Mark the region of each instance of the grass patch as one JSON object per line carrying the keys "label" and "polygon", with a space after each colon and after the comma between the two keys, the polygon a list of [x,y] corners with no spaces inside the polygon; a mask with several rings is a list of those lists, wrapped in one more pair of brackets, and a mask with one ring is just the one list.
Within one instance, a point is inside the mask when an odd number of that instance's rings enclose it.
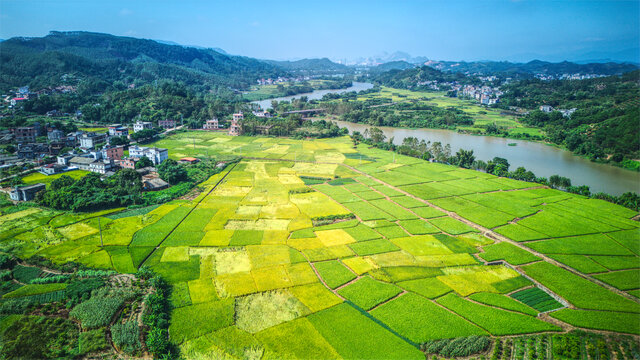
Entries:
{"label": "grass patch", "polygon": [[403,290],[391,284],[381,282],[368,277],[363,277],[355,282],[339,290],[338,293],[345,298],[366,311],[381,303],[399,294]]}
{"label": "grass patch", "polygon": [[315,264],[316,269],[319,273],[327,285],[333,289],[350,281],[356,278],[356,275],[338,261],[336,260],[329,261],[321,262]]}
{"label": "grass patch", "polygon": [[348,304],[340,304],[309,316],[309,320],[323,337],[330,343],[340,356],[346,359],[408,359],[423,360],[425,355],[415,347],[409,344]]}
{"label": "grass patch", "polygon": [[173,310],[169,330],[170,337],[171,341],[180,344],[187,340],[195,338],[230,325],[234,322],[234,299],[224,299],[226,300],[215,301],[178,308]]}
{"label": "grass patch", "polygon": [[415,343],[423,343],[429,340],[486,334],[486,332],[460,317],[436,305],[431,301],[412,293],[407,293],[374,309],[371,314],[386,324],[399,333]]}
{"label": "grass patch", "polygon": [[544,331],[560,331],[561,328],[527,315],[506,311],[468,301],[461,298],[453,294],[448,294],[438,299],[437,302],[476,324],[494,335],[506,335],[532,333]]}
{"label": "grass patch", "polygon": [[513,265],[519,265],[539,260],[540,258],[516,246],[506,242],[489,245],[484,247],[484,253],[479,254],[484,260],[489,261],[504,260]]}

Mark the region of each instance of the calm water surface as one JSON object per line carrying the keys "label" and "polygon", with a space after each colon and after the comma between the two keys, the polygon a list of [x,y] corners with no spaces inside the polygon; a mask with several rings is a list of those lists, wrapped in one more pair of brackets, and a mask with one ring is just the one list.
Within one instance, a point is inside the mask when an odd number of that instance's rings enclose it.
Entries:
{"label": "calm water surface", "polygon": [[[474,150],[475,158],[486,161],[498,156],[508,159],[511,171],[520,166],[532,171],[539,177],[547,177],[556,174],[570,178],[573,185],[588,185],[592,192],[604,192],[614,195],[618,195],[630,191],[640,193],[640,172],[635,172],[603,164],[594,163],[584,158],[573,155],[571,152],[540,143],[527,141],[485,136],[477,136],[466,134],[461,134],[454,131],[435,129],[409,129],[385,127],[378,127],[385,132],[387,139],[394,137],[394,144],[401,144],[403,139],[407,137],[415,137],[421,140],[450,144],[454,154],[460,148]],[[264,109],[270,108],[272,100],[282,101],[307,96],[310,100],[322,98],[326,93],[339,93],[364,90],[371,88],[372,84],[354,82],[352,87],[339,90],[318,90],[311,93],[266,100],[256,102]],[[346,127],[350,133],[357,131],[362,132],[371,126],[360,124],[338,121],[339,127]],[[508,143],[516,143],[518,146],[508,146]]]}

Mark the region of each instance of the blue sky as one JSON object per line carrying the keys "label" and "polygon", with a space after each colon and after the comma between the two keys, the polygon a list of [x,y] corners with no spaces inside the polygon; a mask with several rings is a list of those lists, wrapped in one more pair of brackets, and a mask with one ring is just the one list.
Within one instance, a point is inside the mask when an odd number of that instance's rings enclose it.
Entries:
{"label": "blue sky", "polygon": [[82,30],[172,41],[182,44],[221,48],[231,53],[260,58],[281,59],[312,57],[328,57],[334,59],[365,57],[387,52],[402,51],[439,60],[528,60],[535,58],[554,60],[610,55],[638,47],[640,40],[640,0],[614,1],[479,0],[467,1],[346,1],[276,1],[167,1],[103,0],[63,1],[0,0],[0,38],[19,36],[44,36],[51,30]]}

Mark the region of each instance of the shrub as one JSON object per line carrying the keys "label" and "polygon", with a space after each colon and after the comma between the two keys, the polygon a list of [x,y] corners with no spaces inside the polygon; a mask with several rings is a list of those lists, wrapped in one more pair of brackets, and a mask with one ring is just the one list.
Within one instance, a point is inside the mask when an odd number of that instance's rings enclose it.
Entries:
{"label": "shrub", "polygon": [[30,284],[42,284],[59,283],[66,282],[71,277],[68,275],[53,275],[55,276],[51,276],[42,278],[31,279]]}
{"label": "shrub", "polygon": [[99,291],[88,300],[83,302],[75,307],[70,313],[70,316],[81,321],[83,328],[95,328],[107,325],[111,320],[116,312],[131,295],[131,293],[119,292],[108,293],[108,289],[101,289],[104,291]]}
{"label": "shrub", "polygon": [[421,346],[421,349],[427,353],[432,354],[438,354],[447,357],[465,357],[485,351],[489,346],[491,342],[487,336],[470,336],[468,337],[463,337],[451,339],[437,340],[433,340],[426,343]]}
{"label": "shrub", "polygon": [[142,346],[139,340],[139,328],[135,320],[131,320],[123,323],[114,324],[111,328],[112,339],[117,348],[131,355],[135,355],[141,350]]}
{"label": "shrub", "polygon": [[79,338],[79,354],[86,354],[98,351],[107,348],[108,344],[106,340],[104,328],[92,330],[91,331],[81,332]]}

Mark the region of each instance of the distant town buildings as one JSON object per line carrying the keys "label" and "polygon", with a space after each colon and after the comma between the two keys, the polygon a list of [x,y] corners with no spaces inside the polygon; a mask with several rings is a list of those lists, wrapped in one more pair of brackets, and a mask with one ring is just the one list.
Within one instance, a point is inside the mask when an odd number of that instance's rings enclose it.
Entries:
{"label": "distant town buildings", "polygon": [[233,115],[233,116],[229,130],[229,135],[232,136],[236,136],[241,135],[242,131],[242,121],[244,117],[242,112],[234,114]]}

